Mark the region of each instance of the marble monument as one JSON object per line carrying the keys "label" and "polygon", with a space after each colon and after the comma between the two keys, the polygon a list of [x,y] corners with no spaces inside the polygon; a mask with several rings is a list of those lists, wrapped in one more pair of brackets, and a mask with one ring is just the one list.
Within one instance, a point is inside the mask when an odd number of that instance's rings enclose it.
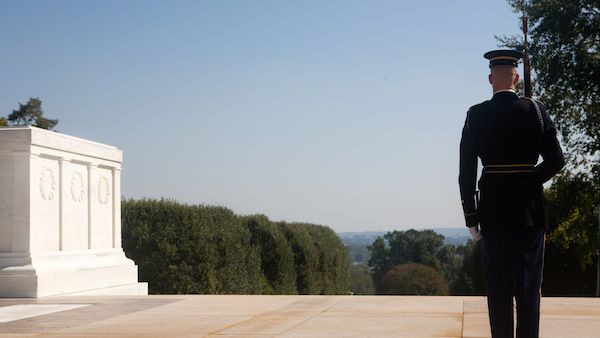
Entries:
{"label": "marble monument", "polygon": [[116,295],[147,294],[147,283],[138,283],[137,268],[134,262],[126,257],[121,246],[120,181],[122,151],[114,147],[38,128],[26,127],[0,127],[0,297],[39,297],[70,294],[107,294]]}

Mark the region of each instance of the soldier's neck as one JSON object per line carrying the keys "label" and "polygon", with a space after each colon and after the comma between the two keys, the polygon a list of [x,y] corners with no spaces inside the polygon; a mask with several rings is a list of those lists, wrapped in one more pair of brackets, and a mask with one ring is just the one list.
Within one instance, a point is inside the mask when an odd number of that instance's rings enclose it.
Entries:
{"label": "soldier's neck", "polygon": [[514,86],[513,88],[503,88],[495,89],[494,87],[493,95],[500,92],[509,92],[516,93]]}

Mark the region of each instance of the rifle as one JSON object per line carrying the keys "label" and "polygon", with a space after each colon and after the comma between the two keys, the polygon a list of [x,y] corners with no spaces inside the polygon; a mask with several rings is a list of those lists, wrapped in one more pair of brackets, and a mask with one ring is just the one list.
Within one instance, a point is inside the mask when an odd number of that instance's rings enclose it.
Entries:
{"label": "rifle", "polygon": [[522,29],[524,36],[524,54],[523,58],[524,70],[523,74],[524,76],[524,96],[528,98],[532,97],[531,79],[530,68],[530,61],[528,53],[527,34],[528,36],[528,19],[527,15],[525,11],[523,11],[522,24]]}
{"label": "rifle", "polygon": [[[524,63],[524,97],[531,99],[532,97],[531,77],[530,70],[530,61],[528,53],[527,35],[528,33],[528,18],[525,9],[523,9],[522,25],[522,29],[524,34],[524,57],[523,55]],[[541,132],[543,135],[545,130],[545,125],[542,114],[538,105],[535,101],[532,100],[535,109],[537,113],[540,124]]]}

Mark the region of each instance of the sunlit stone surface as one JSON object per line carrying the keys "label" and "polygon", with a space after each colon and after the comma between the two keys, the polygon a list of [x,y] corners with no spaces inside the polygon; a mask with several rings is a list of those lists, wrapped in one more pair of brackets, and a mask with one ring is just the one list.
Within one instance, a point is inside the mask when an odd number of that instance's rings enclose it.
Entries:
{"label": "sunlit stone surface", "polygon": [[147,284],[137,282],[137,268],[133,261],[126,258],[121,247],[120,196],[120,177],[122,152],[114,147],[58,133],[31,127],[15,127],[11,128],[0,128],[0,297],[38,297],[76,293],[115,294],[147,294]]}
{"label": "sunlit stone surface", "polygon": [[[161,296],[95,297],[86,296],[46,298],[38,300],[36,304],[60,304],[67,310],[0,324],[0,337],[50,337],[54,338],[111,337],[128,338],[191,337],[255,337],[317,337],[322,338],[345,337],[470,337],[490,337],[485,297],[356,296],[265,296],[243,295],[159,295]],[[580,338],[598,337],[600,330],[600,298],[542,298],[541,337]],[[0,308],[16,304],[25,304],[27,300],[0,300]],[[68,304],[89,306],[71,309],[65,308]]]}

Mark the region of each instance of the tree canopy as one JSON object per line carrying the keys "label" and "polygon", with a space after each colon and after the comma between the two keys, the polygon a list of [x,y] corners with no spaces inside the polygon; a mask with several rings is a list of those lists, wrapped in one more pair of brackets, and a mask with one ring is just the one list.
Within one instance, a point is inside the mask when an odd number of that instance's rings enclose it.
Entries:
{"label": "tree canopy", "polygon": [[[532,58],[531,65],[535,75],[534,94],[544,102],[557,126],[567,155],[567,168],[553,180],[552,186],[546,190],[551,228],[547,236],[545,272],[543,290],[545,294],[562,295],[576,295],[593,294],[595,279],[593,266],[597,263],[598,257],[596,253],[598,205],[600,201],[600,2],[596,0],[555,1],[551,0],[507,0],[515,11],[528,14],[530,26],[529,52]],[[504,46],[519,49],[523,48],[521,37],[499,38]],[[569,283],[564,283],[565,273],[573,277]]]}
{"label": "tree canopy", "polygon": [[149,293],[162,293],[311,294],[346,294],[348,290],[348,257],[345,248],[335,233],[326,226],[302,223],[271,222],[265,215],[240,216],[225,207],[180,204],[172,200],[138,200],[124,199],[122,203],[122,218],[123,248],[126,254],[138,264],[140,280],[149,281]]}
{"label": "tree canopy", "polygon": [[368,266],[364,264],[353,264],[349,266],[350,289],[353,294],[362,295],[370,295],[375,294],[375,290],[370,270]]}
{"label": "tree canopy", "polygon": [[441,273],[429,266],[415,263],[408,263],[395,266],[386,273],[382,281],[381,294],[407,295],[449,295],[448,284]]}
{"label": "tree canopy", "polygon": [[19,108],[8,115],[6,119],[0,119],[0,125],[9,125],[13,126],[26,125],[34,126],[39,128],[51,130],[57,125],[59,119],[48,119],[43,116],[42,101],[38,98],[30,98],[25,104],[19,103]]}
{"label": "tree canopy", "polygon": [[445,278],[452,284],[456,281],[460,273],[461,263],[461,258],[459,253],[454,246],[444,245],[444,236],[436,233],[432,230],[416,230],[413,229],[405,231],[394,231],[386,233],[383,237],[377,238],[369,248],[371,252],[371,258],[368,265],[372,268],[373,279],[374,285],[378,292],[382,292],[384,276],[395,266],[410,263],[415,263],[428,266],[442,273]]}
{"label": "tree canopy", "polygon": [[[593,295],[596,287],[596,273],[595,265],[597,261],[597,211],[600,192],[584,174],[573,174],[566,172],[556,178],[550,188],[546,190],[546,197],[549,208],[549,217],[552,229],[547,236],[546,245],[543,291],[545,295]],[[569,282],[565,283],[564,275],[570,276]]]}
{"label": "tree canopy", "polygon": [[[600,179],[600,3],[596,0],[577,0],[565,1],[543,0],[508,0],[510,4],[516,12],[526,12],[529,18],[531,36],[529,46],[529,51],[532,57],[532,67],[535,72],[535,92],[548,107],[566,145],[571,170],[581,170],[593,176],[597,183]],[[504,45],[522,49],[521,39],[517,37],[500,39]]]}

